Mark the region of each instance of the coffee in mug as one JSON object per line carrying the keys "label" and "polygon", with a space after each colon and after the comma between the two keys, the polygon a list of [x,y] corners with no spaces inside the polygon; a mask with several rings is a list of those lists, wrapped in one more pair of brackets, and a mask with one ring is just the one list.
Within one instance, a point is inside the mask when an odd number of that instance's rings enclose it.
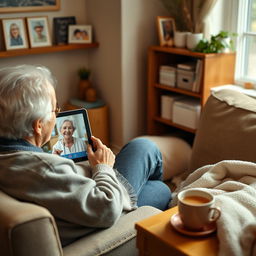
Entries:
{"label": "coffee in mug", "polygon": [[191,230],[202,230],[205,226],[210,224],[216,221],[220,217],[221,213],[219,208],[214,206],[215,201],[214,196],[207,192],[197,189],[189,189],[184,191],[183,191],[178,194],[178,208],[181,219],[185,227]]}

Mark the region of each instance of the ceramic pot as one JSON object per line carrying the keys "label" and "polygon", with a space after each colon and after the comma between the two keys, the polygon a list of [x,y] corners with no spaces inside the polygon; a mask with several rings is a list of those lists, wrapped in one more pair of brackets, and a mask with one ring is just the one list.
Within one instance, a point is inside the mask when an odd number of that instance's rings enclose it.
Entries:
{"label": "ceramic pot", "polygon": [[186,39],[188,34],[190,34],[190,32],[186,32],[176,31],[174,33],[174,46],[176,47],[185,48],[186,46]]}
{"label": "ceramic pot", "polygon": [[199,42],[199,41],[203,39],[203,33],[192,33],[188,35],[187,36],[186,45],[188,49],[192,50],[196,47]]}
{"label": "ceramic pot", "polygon": [[92,87],[90,87],[86,89],[85,94],[85,100],[88,102],[95,102],[97,99],[97,94],[96,90]]}
{"label": "ceramic pot", "polygon": [[91,84],[89,80],[80,80],[79,83],[78,94],[78,98],[82,100],[85,100],[85,93],[87,89],[91,86]]}

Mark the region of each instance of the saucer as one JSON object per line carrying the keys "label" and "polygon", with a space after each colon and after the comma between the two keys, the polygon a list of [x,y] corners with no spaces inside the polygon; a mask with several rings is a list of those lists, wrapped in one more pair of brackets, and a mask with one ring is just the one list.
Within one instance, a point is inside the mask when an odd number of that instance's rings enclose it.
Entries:
{"label": "saucer", "polygon": [[175,228],[174,229],[183,234],[190,236],[198,237],[203,236],[205,236],[212,233],[216,231],[216,223],[212,223],[205,226],[204,226],[202,230],[197,231],[193,231],[186,228],[184,226],[182,222],[179,214],[177,213],[173,215],[170,220],[171,225]]}

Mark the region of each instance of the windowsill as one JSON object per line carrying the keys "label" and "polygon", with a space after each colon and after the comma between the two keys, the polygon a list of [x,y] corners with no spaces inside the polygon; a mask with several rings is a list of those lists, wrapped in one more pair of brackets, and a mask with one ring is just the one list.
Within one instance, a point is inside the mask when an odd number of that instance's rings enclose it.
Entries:
{"label": "windowsill", "polygon": [[254,98],[256,98],[256,90],[254,89],[246,89],[239,85],[227,84],[228,85],[224,85],[216,87],[212,87],[211,90],[212,91],[218,91],[224,89],[229,89],[238,91],[243,93]]}

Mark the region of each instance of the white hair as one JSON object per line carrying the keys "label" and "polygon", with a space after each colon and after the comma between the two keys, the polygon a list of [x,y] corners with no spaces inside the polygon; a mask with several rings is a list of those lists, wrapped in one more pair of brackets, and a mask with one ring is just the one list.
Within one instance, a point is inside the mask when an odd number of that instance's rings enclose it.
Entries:
{"label": "white hair", "polygon": [[1,119],[0,128],[0,136],[8,138],[18,139],[33,135],[33,122],[40,119],[44,122],[49,121],[51,117],[53,108],[53,103],[50,94],[49,86],[55,87],[55,79],[46,67],[27,65],[19,65],[21,66],[7,67],[0,70],[0,121]]}
{"label": "white hair", "polygon": [[68,118],[63,118],[65,119],[61,120],[59,127],[59,131],[61,134],[61,130],[65,122],[70,122],[73,128],[73,132],[74,130],[75,132],[76,128],[74,124],[74,121],[72,119]]}

